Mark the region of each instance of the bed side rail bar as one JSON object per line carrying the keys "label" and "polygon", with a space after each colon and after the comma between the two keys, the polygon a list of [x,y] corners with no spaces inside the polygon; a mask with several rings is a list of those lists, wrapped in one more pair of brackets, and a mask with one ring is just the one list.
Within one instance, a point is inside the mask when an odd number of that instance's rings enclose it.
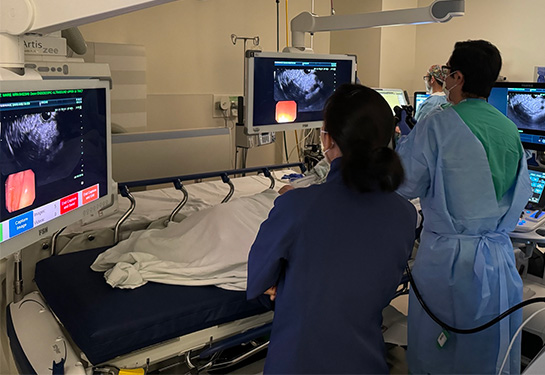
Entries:
{"label": "bed side rail bar", "polygon": [[261,172],[266,173],[265,170],[275,170],[293,167],[298,167],[303,172],[306,170],[303,163],[291,163],[287,164],[282,164],[266,166],[245,168],[241,169],[236,169],[224,171],[207,172],[203,173],[185,175],[153,179],[145,180],[141,180],[118,183],[120,190],[123,185],[129,188],[134,187],[150,186],[154,185],[172,183],[176,180],[185,181],[197,180],[202,179],[216,177],[220,177],[224,175],[232,176],[240,174],[256,172]]}
{"label": "bed side rail bar", "polygon": [[166,222],[173,221],[175,216],[182,208],[188,200],[188,194],[183,185],[183,181],[188,181],[216,177],[221,177],[222,181],[228,184],[230,189],[228,193],[221,203],[225,203],[231,198],[234,193],[234,186],[230,180],[229,175],[233,176],[241,174],[256,172],[261,172],[271,180],[270,189],[274,188],[275,184],[275,180],[270,171],[287,168],[298,167],[303,174],[306,170],[303,163],[289,163],[287,164],[282,164],[229,170],[186,175],[154,179],[133,181],[118,183],[118,189],[121,195],[129,199],[131,203],[129,208],[125,214],[116,222],[114,233],[114,244],[119,243],[119,230],[121,225],[130,215],[134,210],[136,206],[136,202],[129,190],[130,187],[138,187],[156,185],[160,184],[173,183],[176,189],[182,191],[184,196],[182,200],[172,212]]}

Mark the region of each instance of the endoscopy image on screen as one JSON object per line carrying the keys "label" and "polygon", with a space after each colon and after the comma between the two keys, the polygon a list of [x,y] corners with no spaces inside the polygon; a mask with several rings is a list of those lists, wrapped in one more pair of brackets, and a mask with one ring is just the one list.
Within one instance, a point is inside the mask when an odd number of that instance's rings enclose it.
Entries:
{"label": "endoscopy image on screen", "polygon": [[33,204],[36,195],[35,180],[35,173],[30,169],[9,175],[5,183],[5,196],[6,208],[9,213],[20,210]]}
{"label": "endoscopy image on screen", "polygon": [[0,221],[5,221],[31,210],[46,206],[57,200],[67,199],[75,193],[89,189],[97,191],[96,185],[100,186],[99,192],[100,196],[106,195],[107,172],[106,147],[106,110],[103,90],[89,89],[71,93],[66,92],[43,94],[39,92],[31,92],[27,97],[5,96],[0,104],[0,181],[5,191],[0,196]]}
{"label": "endoscopy image on screen", "polygon": [[278,102],[285,101],[296,101],[299,112],[310,112],[321,111],[324,107],[326,101],[332,94],[336,86],[336,67],[328,67],[306,68],[301,67],[295,68],[275,68],[274,91],[274,100]]}
{"label": "endoscopy image on screen", "polygon": [[541,94],[522,92],[509,92],[508,95],[507,111],[506,115],[516,124],[518,128],[523,129],[541,130],[545,131],[545,94]]}

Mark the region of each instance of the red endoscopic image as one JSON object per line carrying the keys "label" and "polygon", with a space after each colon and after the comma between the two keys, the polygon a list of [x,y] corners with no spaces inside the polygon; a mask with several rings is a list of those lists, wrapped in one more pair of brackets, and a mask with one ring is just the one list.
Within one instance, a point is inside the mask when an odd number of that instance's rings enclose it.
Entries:
{"label": "red endoscopic image", "polygon": [[6,208],[9,213],[16,211],[29,206],[35,201],[35,173],[29,169],[8,176],[5,185],[5,192]]}

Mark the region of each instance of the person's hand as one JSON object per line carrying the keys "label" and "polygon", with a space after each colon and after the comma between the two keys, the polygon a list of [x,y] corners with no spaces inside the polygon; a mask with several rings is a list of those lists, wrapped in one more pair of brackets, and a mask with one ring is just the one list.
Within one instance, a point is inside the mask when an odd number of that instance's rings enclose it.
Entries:
{"label": "person's hand", "polygon": [[275,286],[272,287],[268,289],[268,290],[264,292],[264,294],[269,295],[271,301],[274,301],[276,298],[277,287]]}
{"label": "person's hand", "polygon": [[290,190],[293,190],[294,188],[294,187],[288,184],[284,186],[280,189],[279,190],[279,194],[281,195]]}
{"label": "person's hand", "polygon": [[401,135],[407,135],[412,129],[416,125],[416,120],[412,116],[412,107],[408,106],[395,106],[394,108],[395,116],[394,116],[396,127],[396,133],[398,128]]}

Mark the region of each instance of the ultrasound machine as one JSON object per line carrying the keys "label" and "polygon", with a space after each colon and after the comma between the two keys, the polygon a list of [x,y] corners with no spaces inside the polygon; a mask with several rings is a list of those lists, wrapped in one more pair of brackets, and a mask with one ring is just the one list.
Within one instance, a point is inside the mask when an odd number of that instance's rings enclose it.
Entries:
{"label": "ultrasound machine", "polygon": [[[496,82],[487,101],[514,122],[518,129],[521,141],[525,149],[536,156],[528,161],[528,170],[533,192],[520,218],[514,231],[510,233],[514,246],[522,250],[524,256],[517,256],[517,266],[523,280],[524,290],[524,299],[539,297],[545,297],[545,255],[538,247],[545,247],[545,195],[543,191],[545,187],[545,167],[538,162],[545,149],[545,83],[525,82]],[[545,366],[545,356],[540,352],[545,342],[545,321],[542,315],[538,315],[525,326],[522,332],[522,365],[528,365],[524,373],[541,373]],[[523,308],[523,319],[525,320],[542,308],[544,304],[531,304]],[[533,363],[529,363],[531,358],[536,358]]]}

